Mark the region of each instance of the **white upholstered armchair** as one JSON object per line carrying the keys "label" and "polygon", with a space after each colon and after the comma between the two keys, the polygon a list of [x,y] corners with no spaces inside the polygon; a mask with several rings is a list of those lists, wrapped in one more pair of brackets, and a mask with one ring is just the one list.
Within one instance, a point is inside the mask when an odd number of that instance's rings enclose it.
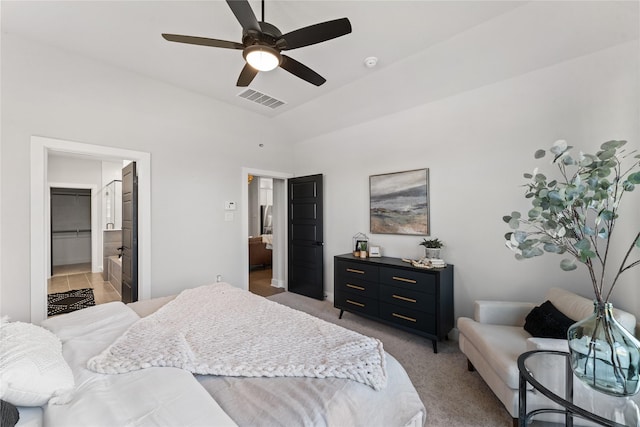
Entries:
{"label": "white upholstered armchair", "polygon": [[[520,354],[532,350],[553,350],[568,351],[567,339],[538,338],[532,337],[524,328],[525,318],[537,304],[522,302],[488,301],[475,301],[474,318],[460,317],[457,322],[459,333],[459,347],[467,357],[469,371],[476,370],[509,412],[516,427],[519,407],[518,396],[519,376],[517,360]],[[547,293],[546,297],[560,312],[577,321],[587,317],[593,313],[593,301],[562,289],[552,288]],[[589,389],[576,379],[575,384],[575,402],[587,409],[591,409],[606,417],[617,417],[610,412],[615,410],[614,398]],[[564,382],[564,364],[559,362],[557,366],[543,366],[536,375],[558,382]],[[614,317],[626,328],[634,334],[636,322],[635,316],[620,310],[614,310]],[[549,406],[549,400],[529,390],[527,396],[527,410]],[[639,396],[633,398],[638,400]]]}

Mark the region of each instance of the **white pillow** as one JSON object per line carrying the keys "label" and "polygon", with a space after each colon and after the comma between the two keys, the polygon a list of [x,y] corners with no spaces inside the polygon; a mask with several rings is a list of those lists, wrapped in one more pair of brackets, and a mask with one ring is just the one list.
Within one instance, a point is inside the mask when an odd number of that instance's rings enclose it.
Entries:
{"label": "white pillow", "polygon": [[0,398],[16,406],[41,406],[45,404],[51,399],[51,403],[66,403],[70,400],[72,391],[74,387],[74,380],[72,371],[62,356],[62,344],[58,337],[51,332],[41,327],[29,323],[17,322],[9,322],[5,319],[0,319]]}

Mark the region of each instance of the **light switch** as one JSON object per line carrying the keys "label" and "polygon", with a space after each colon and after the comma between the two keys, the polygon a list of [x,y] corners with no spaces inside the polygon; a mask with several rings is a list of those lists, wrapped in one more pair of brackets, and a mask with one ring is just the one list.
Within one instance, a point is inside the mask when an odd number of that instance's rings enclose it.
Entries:
{"label": "light switch", "polygon": [[232,201],[225,201],[225,210],[236,210],[236,202]]}

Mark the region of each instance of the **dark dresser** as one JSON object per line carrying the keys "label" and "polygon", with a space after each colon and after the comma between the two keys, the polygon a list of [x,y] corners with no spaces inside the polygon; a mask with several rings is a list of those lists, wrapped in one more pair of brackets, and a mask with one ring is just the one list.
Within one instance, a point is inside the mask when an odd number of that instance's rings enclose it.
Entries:
{"label": "dark dresser", "polygon": [[437,353],[437,342],[445,338],[454,325],[453,302],[453,265],[448,265],[442,269],[424,269],[414,267],[398,258],[387,257],[358,259],[351,254],[334,256],[334,306],[340,309],[340,318],[347,311],[371,318],[426,337],[432,340],[434,353]]}

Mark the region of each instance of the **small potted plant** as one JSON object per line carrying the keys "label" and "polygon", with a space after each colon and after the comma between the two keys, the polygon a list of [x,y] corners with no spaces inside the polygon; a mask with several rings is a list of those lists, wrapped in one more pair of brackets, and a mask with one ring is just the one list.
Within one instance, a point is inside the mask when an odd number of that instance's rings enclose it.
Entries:
{"label": "small potted plant", "polygon": [[429,239],[429,241],[425,238],[418,244],[424,246],[425,250],[425,257],[431,259],[440,259],[440,254],[441,248],[445,245],[442,241],[437,238]]}

